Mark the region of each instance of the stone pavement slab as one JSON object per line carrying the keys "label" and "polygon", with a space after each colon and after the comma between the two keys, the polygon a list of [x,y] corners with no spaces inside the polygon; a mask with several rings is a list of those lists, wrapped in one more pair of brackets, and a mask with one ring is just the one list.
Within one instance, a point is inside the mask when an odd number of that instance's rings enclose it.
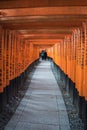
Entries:
{"label": "stone pavement slab", "polygon": [[5,130],[70,130],[69,121],[66,109],[62,95],[58,85],[52,72],[50,62],[48,61],[43,61],[37,66],[35,66],[36,69],[32,78],[31,82],[29,83],[29,87],[24,97],[20,103],[15,113],[5,128]]}
{"label": "stone pavement slab", "polygon": [[47,125],[39,124],[35,124],[25,123],[19,122],[16,128],[18,130],[59,130],[59,126],[53,125]]}

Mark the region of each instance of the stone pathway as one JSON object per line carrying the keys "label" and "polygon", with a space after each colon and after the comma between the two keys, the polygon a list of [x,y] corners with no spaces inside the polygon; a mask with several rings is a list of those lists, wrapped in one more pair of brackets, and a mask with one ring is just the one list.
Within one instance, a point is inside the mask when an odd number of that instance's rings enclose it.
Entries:
{"label": "stone pathway", "polygon": [[50,62],[48,61],[41,61],[41,63],[37,66],[35,71],[28,89],[25,95],[17,109],[15,113],[5,128],[5,130],[70,130],[69,121],[66,109],[62,96],[61,92],[53,74],[51,68]]}

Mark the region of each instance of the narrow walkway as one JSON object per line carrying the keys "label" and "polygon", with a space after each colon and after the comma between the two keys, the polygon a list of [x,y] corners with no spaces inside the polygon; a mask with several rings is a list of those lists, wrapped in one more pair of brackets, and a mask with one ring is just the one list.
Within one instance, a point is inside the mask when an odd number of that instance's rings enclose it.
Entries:
{"label": "narrow walkway", "polygon": [[30,85],[29,83],[29,88],[26,93],[20,104],[17,109],[15,113],[7,125],[5,129],[6,130],[70,130],[69,122],[67,114],[65,105],[63,100],[62,95],[59,88],[54,76],[51,69],[50,62],[46,61],[42,61],[37,67],[36,65],[36,69],[33,76]]}

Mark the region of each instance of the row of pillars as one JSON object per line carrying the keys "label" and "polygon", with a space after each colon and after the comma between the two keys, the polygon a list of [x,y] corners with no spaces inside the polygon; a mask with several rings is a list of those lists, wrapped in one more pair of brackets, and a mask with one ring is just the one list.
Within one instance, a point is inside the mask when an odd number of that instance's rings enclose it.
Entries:
{"label": "row of pillars", "polygon": [[53,58],[54,63],[55,73],[57,80],[62,80],[63,85],[64,85],[67,92],[70,93],[70,94],[72,98],[73,104],[75,104],[76,107],[79,115],[82,120],[83,120],[84,124],[84,130],[87,130],[87,22],[85,21],[83,22],[82,22],[81,26],[76,27],[71,30],[71,34],[66,34],[63,40],[62,40],[54,45],[53,47],[49,48],[48,49],[48,55]]}
{"label": "row of pillars", "polygon": [[[10,114],[12,115],[14,112],[21,99],[24,92],[23,90],[27,91],[26,90],[26,86],[24,84],[25,81],[27,76],[32,69],[34,65],[35,63],[36,65],[37,60],[39,57],[39,50],[32,42],[27,39],[24,39],[24,37],[20,35],[20,33],[15,30],[13,30],[6,28],[1,25],[0,24],[0,129],[2,129],[1,127],[4,127],[9,119],[10,118]],[[4,117],[4,121],[3,120],[3,115]],[[5,123],[4,125],[3,122]]]}
{"label": "row of pillars", "polygon": [[4,29],[4,28],[0,26],[0,93],[3,93],[5,88],[10,85],[11,81],[18,78],[16,77],[20,77],[21,74],[24,73],[28,66],[39,57],[39,51],[37,47],[35,46],[29,41],[23,38],[19,33],[14,30]]}
{"label": "row of pillars", "polygon": [[75,86],[75,89],[77,89],[79,96],[84,97],[87,102],[87,23],[83,21],[81,26],[77,28],[73,28],[71,34],[65,35],[64,39],[54,45],[53,47],[49,48],[48,49],[48,55],[53,58],[54,61],[61,69],[69,78],[70,79],[71,79]]}

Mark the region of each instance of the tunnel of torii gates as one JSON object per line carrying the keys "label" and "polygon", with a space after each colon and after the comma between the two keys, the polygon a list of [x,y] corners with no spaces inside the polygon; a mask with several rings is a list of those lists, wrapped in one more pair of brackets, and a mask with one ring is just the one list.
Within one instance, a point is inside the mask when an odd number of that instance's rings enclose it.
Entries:
{"label": "tunnel of torii gates", "polygon": [[[21,76],[24,77],[27,70],[29,66],[35,62],[39,57],[39,53],[42,49],[46,49],[48,56],[51,57],[54,63],[54,69],[56,69],[56,75],[60,75],[60,79],[62,78],[65,84],[65,87],[70,91],[71,95],[76,103],[79,114],[85,123],[85,127],[87,124],[87,1],[82,0],[76,1],[78,0],[69,1],[71,0],[64,1],[66,0],[37,0],[30,0],[32,1],[24,0],[14,0],[10,1],[2,0],[0,2],[0,110],[3,105],[5,95],[6,91],[8,94],[6,98],[8,99],[11,91],[12,83],[15,83],[19,81]],[[15,87],[16,89],[16,84]]]}

